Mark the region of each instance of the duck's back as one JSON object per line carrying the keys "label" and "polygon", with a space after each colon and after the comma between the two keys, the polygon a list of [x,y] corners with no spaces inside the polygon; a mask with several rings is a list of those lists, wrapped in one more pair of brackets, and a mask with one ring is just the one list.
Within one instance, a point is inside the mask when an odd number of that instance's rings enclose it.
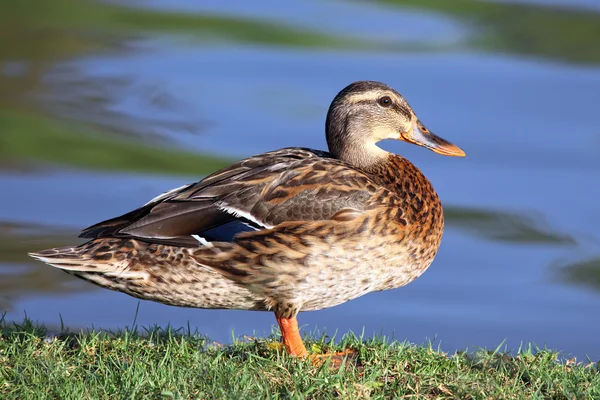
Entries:
{"label": "duck's back", "polygon": [[327,152],[305,148],[286,148],[244,159],[210,175],[201,181],[175,189],[158,196],[143,206],[119,217],[101,222],[83,230],[79,236],[90,239],[109,238],[131,238],[148,242],[187,247],[198,247],[198,236],[208,240],[233,240],[233,234],[227,238],[215,230],[227,226],[234,235],[237,229],[248,230],[268,229],[287,221],[310,221],[327,220],[343,209],[363,210],[369,206],[369,199],[377,190],[377,186],[368,175],[334,158]]}

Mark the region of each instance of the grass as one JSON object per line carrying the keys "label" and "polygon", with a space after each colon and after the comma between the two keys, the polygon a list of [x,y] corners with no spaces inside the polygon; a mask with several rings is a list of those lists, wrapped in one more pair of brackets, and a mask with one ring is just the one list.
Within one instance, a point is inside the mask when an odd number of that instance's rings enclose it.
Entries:
{"label": "grass", "polygon": [[600,398],[600,373],[596,364],[573,361],[557,362],[557,353],[546,350],[535,351],[529,348],[514,356],[497,351],[487,352],[446,354],[431,346],[416,346],[408,343],[390,342],[382,338],[362,339],[350,334],[345,336],[338,345],[333,345],[324,338],[306,340],[319,352],[353,347],[358,353],[357,359],[333,371],[326,365],[314,366],[308,361],[294,359],[282,353],[273,344],[276,338],[236,341],[232,345],[222,346],[211,342],[205,337],[187,331],[155,328],[146,330],[141,335],[136,329],[114,333],[90,332],[83,334],[63,334],[48,336],[46,330],[29,322],[17,325],[0,320],[0,398],[194,398],[414,398],[437,399],[529,398],[550,399]]}

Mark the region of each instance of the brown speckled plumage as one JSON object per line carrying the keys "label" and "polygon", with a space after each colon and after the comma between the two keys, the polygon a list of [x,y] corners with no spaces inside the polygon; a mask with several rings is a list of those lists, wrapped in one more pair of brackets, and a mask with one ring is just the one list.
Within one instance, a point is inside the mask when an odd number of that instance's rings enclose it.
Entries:
{"label": "brown speckled plumage", "polygon": [[306,349],[298,350],[286,321],[295,319],[297,312],[328,308],[371,292],[401,287],[419,277],[432,262],[440,244],[444,225],[441,203],[431,184],[421,172],[405,158],[379,150],[374,144],[381,139],[400,139],[427,147],[442,154],[465,156],[461,150],[429,132],[416,118],[408,103],[395,91],[378,82],[356,82],[338,93],[330,108],[325,126],[330,153],[302,148],[289,148],[254,156],[236,163],[198,182],[161,195],[144,206],[120,217],[97,224],[83,231],[81,236],[92,240],[80,246],[46,250],[31,255],[93,283],[140,298],[185,307],[260,310],[274,310],[291,354],[305,355]]}

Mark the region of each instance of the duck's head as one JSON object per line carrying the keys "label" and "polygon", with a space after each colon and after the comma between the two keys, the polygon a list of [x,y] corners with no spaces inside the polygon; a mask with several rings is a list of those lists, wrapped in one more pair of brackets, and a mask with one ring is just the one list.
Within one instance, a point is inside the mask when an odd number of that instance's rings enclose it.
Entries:
{"label": "duck's head", "polygon": [[401,140],[421,146],[443,155],[465,157],[463,150],[431,132],[421,123],[408,103],[398,92],[382,83],[371,81],[359,81],[351,84],[338,93],[331,105],[327,114],[326,127],[327,142],[330,152],[336,157],[359,167],[368,168],[386,158],[389,154],[375,144],[383,139],[392,139]]}

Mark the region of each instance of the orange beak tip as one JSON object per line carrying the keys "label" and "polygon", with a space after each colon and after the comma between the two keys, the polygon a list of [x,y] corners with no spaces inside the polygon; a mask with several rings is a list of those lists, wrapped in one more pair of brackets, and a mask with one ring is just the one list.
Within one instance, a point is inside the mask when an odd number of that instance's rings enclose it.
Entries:
{"label": "orange beak tip", "polygon": [[466,154],[462,149],[458,148],[457,149],[456,155],[455,153],[454,156],[461,157],[461,158],[465,158],[466,156]]}
{"label": "orange beak tip", "polygon": [[457,146],[450,144],[444,144],[444,145],[430,149],[437,153],[442,155],[449,156],[461,157],[462,158],[466,157],[466,153],[460,148]]}

